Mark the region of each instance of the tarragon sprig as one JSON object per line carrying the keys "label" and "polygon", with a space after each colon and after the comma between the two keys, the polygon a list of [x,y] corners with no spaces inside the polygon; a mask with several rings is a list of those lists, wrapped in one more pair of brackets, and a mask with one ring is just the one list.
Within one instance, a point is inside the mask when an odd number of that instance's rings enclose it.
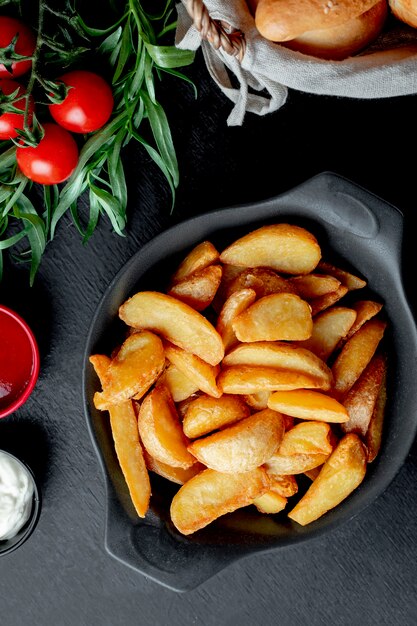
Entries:
{"label": "tarragon sprig", "polygon": [[[14,260],[30,262],[30,281],[32,285],[48,241],[58,235],[58,224],[63,216],[69,213],[84,243],[90,239],[102,216],[109,220],[115,234],[126,235],[128,193],[123,164],[123,149],[132,140],[147,152],[163,173],[171,192],[171,210],[175,202],[175,192],[179,182],[178,162],[167,116],[157,97],[158,84],[165,72],[192,83],[180,69],[194,62],[194,53],[178,49],[166,41],[175,27],[174,0],[165,0],[158,14],[149,14],[137,0],[119,1],[117,11],[112,1],[108,0],[107,12],[111,21],[109,26],[97,28],[82,14],[83,2],[65,0],[62,10],[52,7],[49,0],[38,0],[37,43],[27,84],[27,103],[24,129],[18,139],[34,146],[40,139],[48,102],[61,102],[67,92],[53,79],[83,55],[96,61],[98,71],[104,71],[112,84],[115,103],[112,117],[102,129],[85,137],[77,168],[65,184],[47,187],[33,184],[18,171],[15,158],[15,147],[8,142],[0,145],[0,273],[2,268],[2,250],[15,249]],[[29,126],[28,103],[32,93],[40,111]],[[13,107],[13,98],[4,105]],[[20,7],[24,0],[15,0]],[[39,208],[39,197],[44,199]],[[85,216],[85,204],[89,212]]]}

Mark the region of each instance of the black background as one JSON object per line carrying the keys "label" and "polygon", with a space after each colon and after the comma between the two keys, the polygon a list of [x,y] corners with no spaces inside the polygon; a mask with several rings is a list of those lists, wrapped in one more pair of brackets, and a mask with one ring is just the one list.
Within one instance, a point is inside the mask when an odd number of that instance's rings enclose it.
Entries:
{"label": "black background", "polygon": [[171,123],[181,176],[174,212],[170,212],[170,193],[162,175],[143,150],[131,143],[125,150],[129,195],[129,224],[126,238],[118,238],[104,220],[86,247],[69,219],[62,219],[56,238],[48,247],[34,287],[29,289],[27,270],[8,264],[0,292],[0,301],[21,313],[33,327],[41,349],[41,373],[33,395],[21,409],[0,423],[0,446],[13,452],[31,464],[41,485],[43,504],[40,521],[31,539],[17,551],[0,559],[0,623],[4,626],[48,625],[71,626],[162,626],[303,625],[415,625],[417,613],[417,448],[415,444],[396,478],[384,494],[358,517],[324,537],[275,553],[252,556],[227,568],[195,590],[182,594],[162,587],[108,556],[103,549],[105,513],[104,482],[89,436],[83,411],[81,375],[83,350],[90,322],[103,292],[118,270],[144,243],[173,224],[209,210],[265,199],[288,189],[319,172],[329,170],[345,176],[398,207],[405,215],[404,273],[411,301],[415,305],[413,217],[417,198],[415,161],[417,96],[364,101],[291,92],[283,109],[262,118],[248,113],[241,127],[227,127],[226,120],[232,106],[209,77],[200,52],[187,72],[197,85],[197,99],[188,85],[168,76],[158,92]]}

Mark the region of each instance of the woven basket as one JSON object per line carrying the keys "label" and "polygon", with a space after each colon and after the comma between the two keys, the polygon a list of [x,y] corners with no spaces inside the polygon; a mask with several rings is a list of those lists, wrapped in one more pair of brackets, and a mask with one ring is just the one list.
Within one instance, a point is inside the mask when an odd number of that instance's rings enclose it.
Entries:
{"label": "woven basket", "polygon": [[225,94],[235,105],[227,121],[229,125],[242,125],[246,111],[262,115],[277,110],[285,103],[289,88],[310,93],[354,98],[371,99],[417,94],[417,30],[399,22],[390,16],[388,26],[376,41],[359,54],[340,61],[328,61],[296,52],[267,40],[260,35],[245,0],[181,0],[177,7],[179,17],[175,43],[179,48],[194,49],[201,47],[208,71]]}

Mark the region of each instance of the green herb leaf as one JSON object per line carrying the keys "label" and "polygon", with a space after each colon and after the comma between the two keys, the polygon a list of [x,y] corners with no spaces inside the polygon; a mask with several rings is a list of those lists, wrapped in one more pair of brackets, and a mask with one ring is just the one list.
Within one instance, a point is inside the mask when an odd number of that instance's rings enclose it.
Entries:
{"label": "green herb leaf", "polygon": [[[172,197],[171,212],[174,208],[176,189],[179,184],[179,169],[168,117],[158,100],[157,88],[165,73],[196,87],[180,69],[190,65],[194,59],[194,52],[178,49],[168,41],[176,26],[175,0],[164,0],[160,13],[150,14],[139,0],[103,0],[103,10],[113,17],[113,23],[104,27],[88,23],[82,15],[84,3],[79,0],[62,0],[59,4],[51,0],[37,0],[38,13],[36,46],[32,58],[32,67],[27,76],[23,130],[10,142],[0,142],[0,272],[2,268],[2,252],[8,250],[17,262],[30,262],[30,281],[32,285],[48,242],[56,236],[58,224],[65,214],[69,213],[83,243],[88,243],[103,216],[108,219],[115,234],[126,237],[127,223],[128,191],[124,168],[124,149],[132,140],[147,153],[163,173]],[[64,184],[43,187],[27,179],[17,167],[16,145],[37,146],[43,135],[42,120],[47,119],[47,104],[63,102],[69,89],[56,79],[65,68],[74,66],[81,59],[90,55],[90,61],[99,58],[101,66],[106,66],[110,72],[114,99],[113,113],[108,123],[100,130],[78,138],[81,146],[77,168]],[[0,61],[8,67],[15,61],[25,58],[15,53],[16,38],[0,51]],[[0,98],[0,111],[22,112],[16,106],[18,91]],[[29,98],[35,98],[36,112],[32,119],[29,115]],[[16,244],[19,249],[23,239],[27,241],[28,249],[13,254]],[[10,0],[22,14],[23,0]],[[8,4],[5,0],[0,0],[0,6]]]}

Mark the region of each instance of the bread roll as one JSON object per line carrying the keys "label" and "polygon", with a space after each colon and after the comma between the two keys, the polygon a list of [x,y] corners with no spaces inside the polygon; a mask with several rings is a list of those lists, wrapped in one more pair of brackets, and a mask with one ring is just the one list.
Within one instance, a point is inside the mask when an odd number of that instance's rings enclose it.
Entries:
{"label": "bread roll", "polygon": [[417,28],[417,0],[389,0],[389,5],[393,14],[401,21],[413,27]]}
{"label": "bread roll", "polygon": [[331,28],[308,31],[291,41],[282,44],[291,49],[310,55],[329,60],[342,60],[359,52],[376,39],[382,30],[388,15],[388,0],[379,0],[372,8],[360,15],[338,26]]}
{"label": "bread roll", "polygon": [[292,40],[307,32],[339,26],[371,9],[379,0],[258,0],[255,15],[255,24],[260,34],[267,39],[276,42],[282,42]]}

